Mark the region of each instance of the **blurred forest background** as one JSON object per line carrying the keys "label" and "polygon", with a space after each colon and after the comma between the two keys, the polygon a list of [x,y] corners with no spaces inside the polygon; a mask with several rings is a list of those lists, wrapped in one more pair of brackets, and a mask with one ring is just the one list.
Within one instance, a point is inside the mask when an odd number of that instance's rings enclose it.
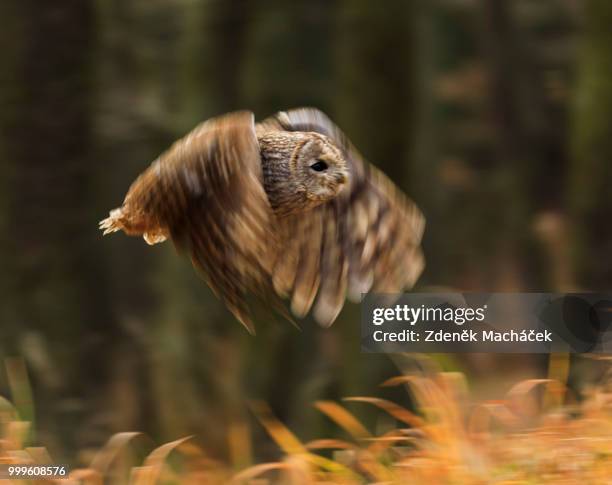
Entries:
{"label": "blurred forest background", "polygon": [[[283,321],[259,322],[257,337],[249,336],[168,244],[148,248],[142,240],[120,236],[102,238],[96,223],[121,202],[130,183],[160,152],[202,120],[235,109],[252,109],[259,119],[278,110],[311,104],[329,113],[368,159],[382,168],[420,205],[428,220],[424,245],[428,265],[416,289],[426,292],[442,287],[460,290],[607,290],[612,280],[612,198],[608,189],[612,174],[612,3],[606,0],[438,0],[430,1],[306,0],[302,1],[148,0],[6,0],[0,3],[0,298],[0,357],[24,359],[33,392],[33,409],[24,384],[14,398],[24,417],[36,421],[37,441],[71,463],[74,452],[101,445],[114,431],[144,430],[159,442],[193,434],[216,456],[225,457],[248,445],[249,427],[256,453],[266,453],[261,432],[249,417],[247,399],[264,399],[287,425],[305,439],[322,436],[328,423],[310,405],[314,399],[380,394],[377,384],[398,372],[389,356],[360,354],[358,305],[348,305],[332,328],[324,331],[308,318],[300,331]],[[479,356],[442,356],[447,367],[466,369],[475,382],[497,381],[519,365],[545,369],[546,356]],[[8,374],[0,379],[0,392],[7,396],[10,381],[21,382],[19,360],[8,360]]]}

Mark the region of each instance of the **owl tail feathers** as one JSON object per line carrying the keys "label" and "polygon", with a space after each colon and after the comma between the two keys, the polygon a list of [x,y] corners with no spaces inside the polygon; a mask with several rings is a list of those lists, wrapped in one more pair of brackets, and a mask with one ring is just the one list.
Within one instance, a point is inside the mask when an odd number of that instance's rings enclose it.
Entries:
{"label": "owl tail feathers", "polygon": [[160,243],[166,240],[167,236],[161,228],[157,227],[153,229],[149,228],[147,224],[142,221],[140,217],[136,218],[124,212],[124,208],[118,208],[110,211],[108,218],[101,220],[98,227],[103,231],[103,236],[120,230],[131,236],[142,236],[149,245]]}
{"label": "owl tail feathers", "polygon": [[103,236],[124,229],[124,222],[125,218],[123,212],[121,208],[111,210],[108,217],[99,222],[99,229],[103,231]]}

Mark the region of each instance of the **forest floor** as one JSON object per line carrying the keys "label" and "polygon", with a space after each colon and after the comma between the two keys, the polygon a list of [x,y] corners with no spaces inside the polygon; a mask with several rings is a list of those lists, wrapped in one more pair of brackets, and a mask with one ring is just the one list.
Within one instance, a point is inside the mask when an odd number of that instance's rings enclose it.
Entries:
{"label": "forest floor", "polygon": [[[313,484],[411,483],[417,484],[609,484],[612,467],[612,395],[606,387],[591,388],[578,400],[554,374],[563,376],[568,360],[561,359],[550,367],[551,378],[521,380],[498,399],[474,399],[469,390],[464,375],[456,372],[439,372],[434,375],[403,375],[387,380],[382,386],[404,386],[416,404],[414,411],[377,397],[354,397],[343,400],[376,407],[393,425],[372,434],[341,402],[317,401],[314,406],[338,426],[338,436],[304,443],[277,419],[264,402],[251,402],[251,410],[280,451],[278,461],[250,465],[239,469],[212,459],[188,437],[157,447],[136,466],[130,456],[130,444],[140,433],[120,433],[113,436],[86,467],[71,470],[68,478],[57,483],[118,483],[136,485],[159,483]],[[15,407],[3,399],[2,434],[0,444],[0,463],[51,463],[51,458],[44,448],[27,446],[29,423],[19,420]]]}

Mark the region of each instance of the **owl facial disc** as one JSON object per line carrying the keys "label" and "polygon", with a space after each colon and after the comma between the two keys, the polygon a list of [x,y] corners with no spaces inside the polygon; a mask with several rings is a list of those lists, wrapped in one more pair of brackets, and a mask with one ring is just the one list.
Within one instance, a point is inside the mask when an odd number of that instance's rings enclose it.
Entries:
{"label": "owl facial disc", "polygon": [[333,198],[338,195],[348,180],[348,169],[342,153],[325,137],[317,133],[306,133],[307,137],[296,147],[292,161],[292,168],[296,177],[300,182],[306,197],[311,203],[309,205],[317,205]]}

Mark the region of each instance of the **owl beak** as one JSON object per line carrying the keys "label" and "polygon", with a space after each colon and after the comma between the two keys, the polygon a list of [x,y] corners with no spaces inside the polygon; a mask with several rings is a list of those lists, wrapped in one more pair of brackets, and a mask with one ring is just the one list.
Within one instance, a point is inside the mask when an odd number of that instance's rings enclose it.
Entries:
{"label": "owl beak", "polygon": [[336,174],[335,178],[337,182],[338,183],[342,185],[347,183],[348,180],[346,174],[342,173],[337,173],[339,174]]}

